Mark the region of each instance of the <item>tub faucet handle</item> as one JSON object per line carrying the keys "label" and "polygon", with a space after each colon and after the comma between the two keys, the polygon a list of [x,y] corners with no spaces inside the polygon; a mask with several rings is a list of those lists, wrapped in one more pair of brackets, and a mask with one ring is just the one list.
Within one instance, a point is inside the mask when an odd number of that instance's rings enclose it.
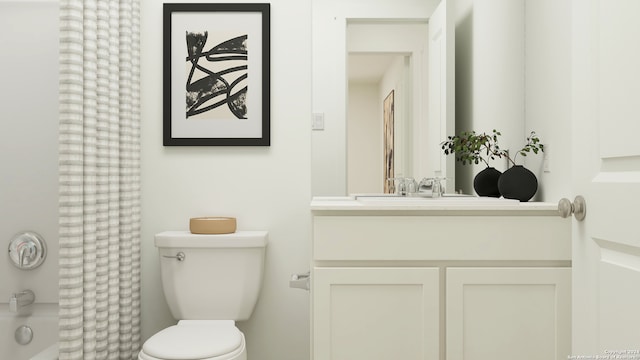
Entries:
{"label": "tub faucet handle", "polygon": [[27,264],[34,262],[37,258],[36,251],[36,247],[34,243],[23,243],[22,246],[18,245],[19,251],[18,249],[19,256],[18,254],[19,260],[19,267],[22,268]]}
{"label": "tub faucet handle", "polygon": [[46,246],[43,238],[35,232],[24,232],[15,236],[9,243],[9,257],[13,264],[20,269],[25,270],[33,269],[39,266],[44,262],[46,255]]}

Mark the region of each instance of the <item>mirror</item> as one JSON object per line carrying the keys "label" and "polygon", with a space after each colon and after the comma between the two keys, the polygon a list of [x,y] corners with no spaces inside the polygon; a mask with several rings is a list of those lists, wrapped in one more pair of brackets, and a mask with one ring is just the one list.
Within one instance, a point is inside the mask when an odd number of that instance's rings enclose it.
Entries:
{"label": "mirror", "polygon": [[410,146],[410,139],[406,139],[404,123],[409,121],[406,109],[409,104],[408,98],[411,94],[404,94],[404,86],[397,84],[409,79],[408,71],[410,56],[396,53],[363,53],[349,52],[348,58],[347,125],[347,193],[380,193],[389,191],[389,182],[385,183],[384,179],[403,175],[404,162],[408,160],[403,146]]}
{"label": "mirror", "polygon": [[[501,149],[520,149],[529,131],[534,130],[544,138],[546,149],[552,149],[554,162],[561,163],[569,154],[562,139],[566,136],[571,102],[569,85],[571,50],[570,1],[513,0],[456,0],[446,2],[446,28],[455,27],[455,62],[442,55],[449,50],[451,37],[438,46],[440,31],[429,31],[426,56],[437,61],[429,61],[428,71],[447,77],[429,76],[420,93],[413,93],[423,113],[427,114],[429,123],[411,129],[412,148],[418,149],[412,153],[413,177],[432,176],[438,166],[447,170],[456,166],[455,173],[447,172],[447,192],[454,189],[451,179],[455,175],[455,190],[473,194],[473,177],[483,167],[454,164],[454,156],[440,157],[438,144],[449,135],[463,131],[491,132],[495,128],[503,133]],[[312,112],[325,120],[324,130],[314,130],[311,134],[312,195],[348,195],[348,177],[347,76],[347,25],[377,22],[427,22],[430,30],[434,23],[441,0],[378,0],[364,4],[363,0],[312,0]],[[542,157],[527,158],[526,162],[541,175],[539,180],[563,185],[570,168],[558,167],[548,173],[542,169]],[[433,89],[439,89],[446,95],[447,101],[434,96]],[[446,86],[455,67],[455,88]],[[499,170],[506,170],[506,164],[498,162],[491,164]],[[455,112],[455,125],[447,123]],[[372,53],[389,53],[394,51],[368,51]],[[381,146],[373,152],[383,153]],[[382,112],[379,102],[377,112]],[[455,98],[455,106],[449,100]]]}
{"label": "mirror", "polygon": [[[434,103],[445,100],[447,95],[439,95],[441,90],[449,91],[439,74],[445,74],[448,67],[446,61],[426,61],[429,54],[442,55],[447,53],[445,29],[429,32],[429,22],[441,0],[417,1],[406,0],[398,1],[384,0],[362,6],[357,0],[323,0],[313,2],[312,10],[313,88],[313,106],[314,130],[312,134],[312,195],[317,196],[345,195],[356,192],[384,192],[385,177],[393,176],[430,177],[447,166],[439,151],[439,144],[453,126],[441,123],[448,116],[453,124],[453,108]],[[394,76],[387,75],[387,86],[382,79],[376,89],[348,79],[356,76],[354,69],[366,68],[357,61],[371,61],[374,58],[392,63]],[[385,158],[383,128],[384,102],[393,93],[394,124],[393,130],[393,173],[384,170],[389,165]],[[377,125],[367,141],[362,139],[367,131],[363,118],[372,119]],[[368,87],[369,105],[355,105],[352,100],[363,101],[358,88]],[[441,172],[453,181],[453,165],[448,172]],[[353,114],[355,108],[360,108],[360,115]],[[429,75],[435,68],[438,76]]]}
{"label": "mirror", "polygon": [[348,81],[347,102],[347,193],[380,193],[392,191],[389,179],[396,177],[414,177],[412,128],[419,128],[413,124],[422,119],[419,106],[413,107],[414,103],[419,104],[419,99],[414,99],[413,93],[420,93],[421,84],[427,79],[418,80],[426,73],[426,63],[424,54],[426,46],[427,22],[387,21],[347,22],[347,77]]}

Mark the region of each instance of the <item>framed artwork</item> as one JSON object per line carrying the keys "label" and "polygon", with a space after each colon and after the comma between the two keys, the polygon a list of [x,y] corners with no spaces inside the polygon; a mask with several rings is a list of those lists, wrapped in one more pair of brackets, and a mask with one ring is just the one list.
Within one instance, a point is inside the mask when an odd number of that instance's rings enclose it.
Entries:
{"label": "framed artwork", "polygon": [[383,131],[384,165],[384,193],[394,193],[394,184],[392,179],[395,177],[394,162],[394,92],[393,89],[384,100],[383,105]]}
{"label": "framed artwork", "polygon": [[168,146],[270,146],[270,4],[186,4],[168,3],[164,5],[163,22],[164,29],[163,70],[163,145]]}

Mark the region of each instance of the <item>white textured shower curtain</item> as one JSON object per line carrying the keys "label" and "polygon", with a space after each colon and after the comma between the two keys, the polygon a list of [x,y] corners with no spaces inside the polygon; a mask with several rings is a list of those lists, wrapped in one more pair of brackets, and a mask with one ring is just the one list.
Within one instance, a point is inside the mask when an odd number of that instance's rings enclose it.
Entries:
{"label": "white textured shower curtain", "polygon": [[140,341],[140,239],[139,118],[139,0],[60,0],[60,7],[60,233],[60,344],[60,359],[136,359]]}

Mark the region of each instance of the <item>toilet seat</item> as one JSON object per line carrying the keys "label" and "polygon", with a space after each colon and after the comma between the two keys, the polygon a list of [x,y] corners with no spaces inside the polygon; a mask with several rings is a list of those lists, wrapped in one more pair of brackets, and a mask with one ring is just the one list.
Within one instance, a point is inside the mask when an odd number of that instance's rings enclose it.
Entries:
{"label": "toilet seat", "polygon": [[244,336],[235,326],[234,321],[228,320],[180,320],[177,325],[171,326],[155,334],[145,342],[138,356],[139,360],[188,360],[192,359],[205,360],[228,360],[235,359],[245,351],[245,341]]}

